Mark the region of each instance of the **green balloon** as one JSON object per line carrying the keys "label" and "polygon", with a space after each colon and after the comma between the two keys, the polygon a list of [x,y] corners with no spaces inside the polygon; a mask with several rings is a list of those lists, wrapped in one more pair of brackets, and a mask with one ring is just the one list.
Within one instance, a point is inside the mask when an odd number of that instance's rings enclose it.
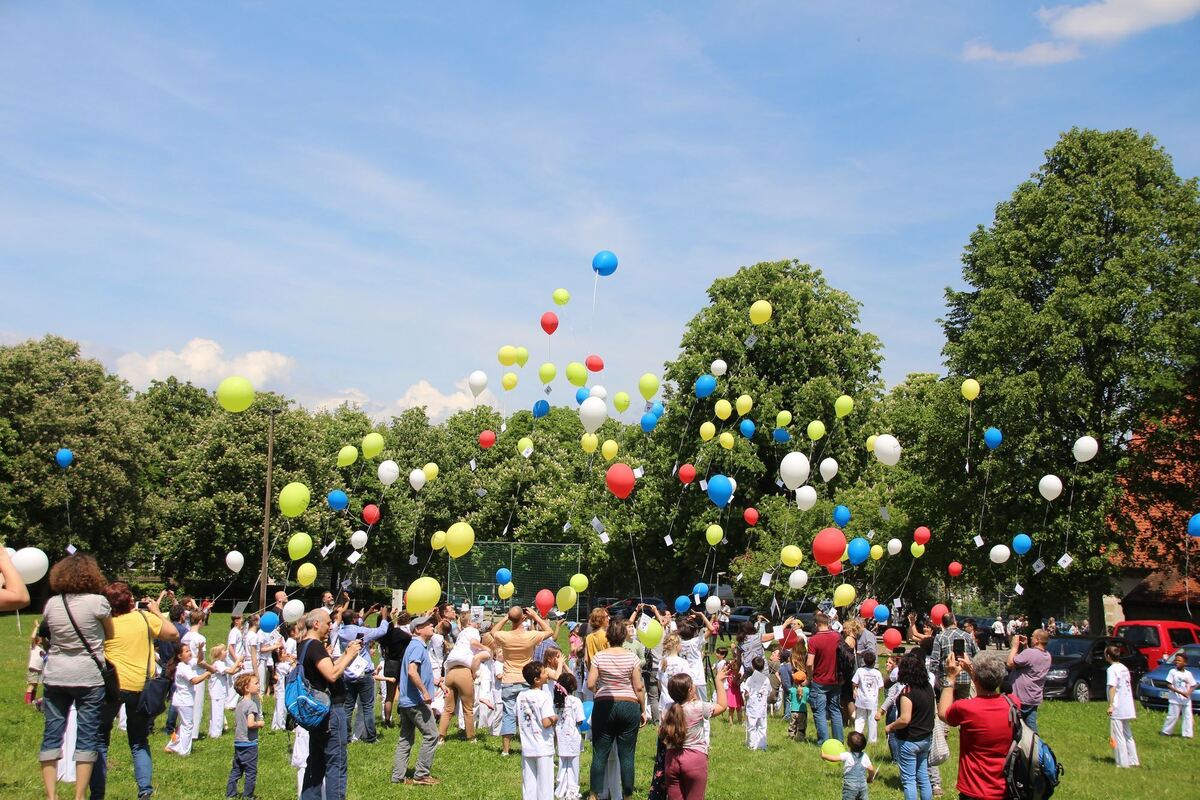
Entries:
{"label": "green balloon", "polygon": [[239,413],[246,410],[254,401],[254,388],[248,379],[238,376],[232,376],[223,380],[219,385],[216,393],[218,401],[225,410],[235,413]]}
{"label": "green balloon", "polygon": [[587,370],[584,364],[577,362],[570,362],[566,368],[566,375],[568,382],[577,387],[582,387],[586,384],[587,378]]}
{"label": "green balloon", "polygon": [[279,508],[285,517],[296,517],[304,513],[310,503],[310,492],[307,486],[298,482],[293,482],[286,485],[279,494]]}

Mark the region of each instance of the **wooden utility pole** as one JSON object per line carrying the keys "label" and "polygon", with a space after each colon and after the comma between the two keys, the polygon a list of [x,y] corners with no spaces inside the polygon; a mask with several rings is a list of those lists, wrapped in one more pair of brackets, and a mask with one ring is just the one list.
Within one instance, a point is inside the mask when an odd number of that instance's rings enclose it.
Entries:
{"label": "wooden utility pole", "polygon": [[261,562],[259,583],[260,587],[259,598],[259,609],[266,608],[270,525],[272,492],[274,427],[275,416],[283,409],[274,408],[268,409],[269,419],[266,483],[264,503]]}

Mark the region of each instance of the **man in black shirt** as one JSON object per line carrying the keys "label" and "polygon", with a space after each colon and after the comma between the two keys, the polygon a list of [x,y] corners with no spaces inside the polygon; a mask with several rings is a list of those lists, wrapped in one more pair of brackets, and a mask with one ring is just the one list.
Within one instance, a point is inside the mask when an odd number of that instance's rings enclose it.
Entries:
{"label": "man in black shirt", "polygon": [[310,733],[310,746],[300,800],[345,800],[348,771],[348,732],[344,705],[345,695],[342,674],[346,668],[358,655],[362,647],[361,642],[356,639],[348,643],[341,657],[335,663],[326,648],[331,622],[330,614],[323,609],[317,609],[306,616],[308,635],[298,650],[298,667],[304,669],[305,678],[314,690],[328,693],[330,701],[330,710],[324,725]]}

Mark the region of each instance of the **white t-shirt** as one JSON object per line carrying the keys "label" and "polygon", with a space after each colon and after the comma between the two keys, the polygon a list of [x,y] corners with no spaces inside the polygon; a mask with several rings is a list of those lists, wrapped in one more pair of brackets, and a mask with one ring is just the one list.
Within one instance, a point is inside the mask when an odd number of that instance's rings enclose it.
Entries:
{"label": "white t-shirt", "polygon": [[245,656],[242,669],[242,673],[249,673],[253,671],[253,661],[252,656],[256,656],[260,658],[259,652],[259,648],[263,635],[260,631],[254,630],[249,630],[244,635],[243,640],[243,644]]}
{"label": "white t-shirt", "polygon": [[660,713],[665,713],[674,703],[668,692],[668,683],[671,677],[679,673],[685,673],[690,674],[690,668],[686,661],[678,655],[673,655],[667,657],[660,662],[660,669],[658,674],[659,692],[659,703]]}
{"label": "white t-shirt", "polygon": [[579,727],[584,720],[584,712],[580,699],[572,694],[566,697],[564,707],[559,715],[554,728],[559,756],[578,756],[581,752],[581,743],[582,739]]}
{"label": "white t-shirt", "polygon": [[1115,687],[1115,692],[1112,704],[1113,712],[1110,718],[1119,720],[1132,719],[1136,718],[1132,689],[1131,676],[1126,666],[1118,662],[1110,665],[1107,670],[1107,687]]}
{"label": "white t-shirt", "polygon": [[553,704],[547,693],[539,689],[527,689],[518,694],[516,706],[516,713],[521,743],[522,757],[553,756],[554,752],[555,726],[543,727],[542,723],[545,718],[555,716]]}
{"label": "white t-shirt", "polygon": [[697,687],[706,687],[706,682],[703,664],[702,652],[704,640],[704,632],[699,632],[696,636],[689,640],[681,642],[680,651],[680,656],[687,664],[689,673]]}
{"label": "white t-shirt", "polygon": [[884,682],[882,674],[875,668],[859,667],[851,680],[855,687],[854,701],[857,708],[874,711],[877,707],[879,694]]}
{"label": "white t-shirt", "polygon": [[447,671],[452,667],[459,666],[471,667],[475,653],[472,647],[472,643],[479,644],[481,637],[477,628],[467,627],[459,635],[446,658],[445,667]]}
{"label": "white t-shirt", "polygon": [[189,646],[192,656],[190,663],[192,666],[196,666],[202,655],[206,655],[205,651],[207,642],[206,637],[197,631],[193,631],[189,630],[182,638],[182,643]]}
{"label": "white t-shirt", "polygon": [[1190,703],[1190,696],[1197,684],[1195,677],[1186,669],[1180,670],[1172,668],[1167,675],[1167,684],[1173,688],[1187,692],[1187,696],[1181,696],[1173,692],[1168,692],[1168,700],[1170,704],[1185,706]]}
{"label": "white t-shirt", "polygon": [[174,684],[174,692],[171,701],[173,705],[180,707],[193,707],[195,698],[195,686],[191,681],[201,673],[190,664],[179,662],[176,668]]}
{"label": "white t-shirt", "polygon": [[770,683],[766,671],[755,671],[743,682],[741,688],[746,700],[746,716],[761,717],[767,716],[768,698],[770,690]]}
{"label": "white t-shirt", "polygon": [[[849,751],[843,751],[840,755],[844,776],[849,774],[854,765],[854,754]],[[866,752],[861,753],[861,763],[865,771],[869,772],[874,767]]]}
{"label": "white t-shirt", "polygon": [[1004,626],[1003,622],[998,619],[993,623],[992,629],[994,634],[999,635],[1004,635]]}
{"label": "white t-shirt", "polygon": [[283,638],[277,627],[276,629],[267,634],[260,633],[259,642],[259,647],[260,651],[259,656],[261,662],[264,658],[267,664],[273,665],[275,661],[275,650],[266,651],[264,648],[269,648],[281,643]]}

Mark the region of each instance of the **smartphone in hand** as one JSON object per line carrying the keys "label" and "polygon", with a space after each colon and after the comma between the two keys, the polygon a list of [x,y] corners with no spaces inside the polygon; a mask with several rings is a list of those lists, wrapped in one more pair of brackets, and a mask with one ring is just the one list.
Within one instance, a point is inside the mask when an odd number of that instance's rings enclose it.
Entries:
{"label": "smartphone in hand", "polygon": [[960,659],[965,656],[965,640],[961,639],[957,639],[952,642],[952,647],[955,657]]}

